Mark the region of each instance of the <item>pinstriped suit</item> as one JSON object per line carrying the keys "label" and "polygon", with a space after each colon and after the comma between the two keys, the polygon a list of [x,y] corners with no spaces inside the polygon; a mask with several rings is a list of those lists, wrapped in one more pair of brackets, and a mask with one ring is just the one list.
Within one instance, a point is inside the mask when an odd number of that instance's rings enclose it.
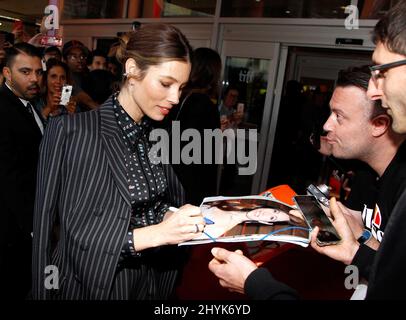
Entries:
{"label": "pinstriped suit", "polygon": [[[37,189],[34,218],[33,261],[33,299],[59,298],[64,299],[110,299],[120,254],[129,225],[131,209],[124,159],[125,146],[112,107],[112,99],[110,98],[99,109],[71,116],[54,118],[48,126],[41,146],[38,172]],[[158,251],[148,263],[159,266],[158,287],[163,292],[157,295],[153,292],[148,293],[150,297],[166,298],[173,286],[178,265],[170,263],[176,260],[164,254],[178,253],[177,248],[169,247]],[[181,206],[184,201],[183,189],[169,166],[164,166],[169,188],[169,197],[174,205]],[[57,266],[59,271],[59,290],[53,291],[44,288],[45,267],[52,264]],[[50,253],[50,238],[54,222],[57,215],[60,225],[60,239],[54,251]],[[114,298],[121,299],[129,298],[127,291],[122,294],[114,294]]]}

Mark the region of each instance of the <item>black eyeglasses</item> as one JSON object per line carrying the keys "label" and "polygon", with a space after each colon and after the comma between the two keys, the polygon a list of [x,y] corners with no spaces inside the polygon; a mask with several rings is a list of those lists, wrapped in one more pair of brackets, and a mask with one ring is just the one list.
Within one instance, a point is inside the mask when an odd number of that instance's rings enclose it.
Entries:
{"label": "black eyeglasses", "polygon": [[87,57],[82,55],[80,56],[72,55],[68,55],[68,58],[73,61],[81,60],[80,61],[87,59],[85,58]]}
{"label": "black eyeglasses", "polygon": [[370,67],[369,68],[371,72],[371,76],[372,80],[376,83],[378,79],[382,77],[382,76],[381,72],[396,67],[404,65],[406,65],[406,59],[386,64],[375,65]]}

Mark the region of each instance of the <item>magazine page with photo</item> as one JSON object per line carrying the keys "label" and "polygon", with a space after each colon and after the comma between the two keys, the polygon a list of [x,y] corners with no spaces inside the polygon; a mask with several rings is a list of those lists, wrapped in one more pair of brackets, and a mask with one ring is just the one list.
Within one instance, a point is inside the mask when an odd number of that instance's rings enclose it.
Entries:
{"label": "magazine page with photo", "polygon": [[179,244],[186,245],[200,244],[214,242],[237,242],[258,241],[262,240],[271,241],[287,242],[307,247],[310,241],[310,230],[306,221],[300,211],[295,207],[274,199],[264,196],[246,196],[242,197],[213,197],[205,198],[200,207],[206,221],[206,225],[202,235],[192,240]]}

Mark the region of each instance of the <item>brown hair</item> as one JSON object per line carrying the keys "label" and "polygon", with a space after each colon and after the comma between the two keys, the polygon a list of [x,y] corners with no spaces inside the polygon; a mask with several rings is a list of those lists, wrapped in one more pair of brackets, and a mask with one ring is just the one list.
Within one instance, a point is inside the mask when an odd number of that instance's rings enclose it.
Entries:
{"label": "brown hair", "polygon": [[66,80],[68,84],[72,84],[72,78],[70,70],[67,64],[59,60],[54,58],[50,58],[46,63],[46,70],[43,78],[46,79],[48,74],[51,69],[58,66],[62,68],[65,72],[66,76]]}
{"label": "brown hair", "polygon": [[359,88],[365,92],[365,98],[368,103],[373,108],[365,110],[371,121],[372,120],[379,115],[386,114],[386,110],[381,106],[381,100],[371,101],[366,95],[368,88],[369,81],[371,77],[371,73],[368,65],[357,67],[350,67],[344,70],[340,70],[337,81],[336,86],[339,87],[347,87],[354,86]]}
{"label": "brown hair", "polygon": [[391,8],[385,15],[376,25],[373,32],[373,42],[376,44],[381,41],[391,52],[403,55],[406,55],[406,1],[400,1],[397,5]]}
{"label": "brown hair", "polygon": [[117,51],[116,56],[118,60],[123,66],[129,58],[133,58],[141,72],[140,79],[143,79],[149,67],[157,65],[165,61],[174,60],[187,62],[191,62],[192,49],[187,39],[176,27],[166,24],[147,24],[141,26],[134,31],[125,34],[120,40],[121,44]]}
{"label": "brown hair", "polygon": [[34,46],[28,43],[22,42],[23,43],[18,43],[11,47],[6,49],[6,60],[5,65],[10,68],[11,68],[17,55],[21,54],[25,54],[31,57],[37,57],[41,60],[41,55],[37,47]]}
{"label": "brown hair", "polygon": [[189,82],[185,88],[185,92],[194,89],[204,89],[207,94],[215,96],[218,94],[219,80],[221,73],[222,62],[219,54],[214,50],[210,48],[201,47],[194,50],[193,53],[192,63],[192,67],[190,75]]}

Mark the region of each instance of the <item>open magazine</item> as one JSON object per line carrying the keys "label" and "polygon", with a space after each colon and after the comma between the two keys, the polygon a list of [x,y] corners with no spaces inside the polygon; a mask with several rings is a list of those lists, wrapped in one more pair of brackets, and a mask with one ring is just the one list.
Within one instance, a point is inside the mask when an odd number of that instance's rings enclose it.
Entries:
{"label": "open magazine", "polygon": [[190,245],[217,242],[240,242],[266,240],[271,241],[287,242],[307,247],[310,242],[310,231],[309,227],[301,214],[297,215],[289,211],[296,209],[296,207],[288,205],[275,199],[264,196],[244,196],[242,197],[209,197],[204,199],[200,207],[203,215],[206,221],[206,225],[202,235],[192,240],[184,242],[178,245]]}

